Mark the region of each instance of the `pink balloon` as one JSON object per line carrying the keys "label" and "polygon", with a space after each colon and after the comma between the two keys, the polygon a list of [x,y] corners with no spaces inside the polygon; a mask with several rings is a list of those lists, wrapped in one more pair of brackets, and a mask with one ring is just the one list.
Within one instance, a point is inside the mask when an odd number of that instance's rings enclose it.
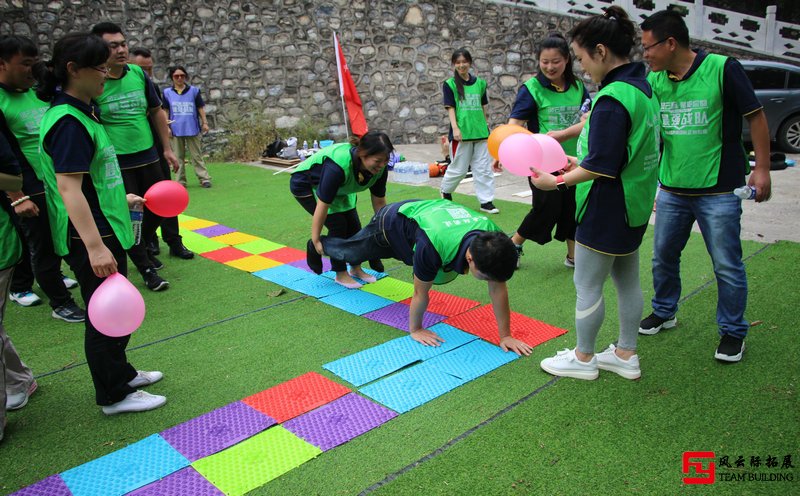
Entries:
{"label": "pink balloon", "polygon": [[142,296],[133,284],[118,272],[107,277],[95,291],[88,304],[88,314],[91,324],[100,332],[111,337],[119,337],[126,336],[134,332],[143,322],[145,314],[145,304]]}
{"label": "pink balloon", "polygon": [[162,180],[152,185],[147,191],[144,196],[146,201],[144,205],[150,209],[155,214],[162,217],[174,217],[183,212],[189,204],[189,197],[186,188],[176,181],[168,180]]}
{"label": "pink balloon", "polygon": [[498,154],[500,162],[504,168],[513,174],[521,176],[531,176],[530,167],[536,165],[541,161],[542,149],[538,142],[531,134],[519,133],[507,137],[501,142]]}
{"label": "pink balloon", "polygon": [[567,157],[560,143],[552,137],[545,134],[534,134],[533,137],[539,144],[542,150],[541,159],[538,165],[535,164],[535,167],[547,173],[551,173],[564,168],[567,164]]}

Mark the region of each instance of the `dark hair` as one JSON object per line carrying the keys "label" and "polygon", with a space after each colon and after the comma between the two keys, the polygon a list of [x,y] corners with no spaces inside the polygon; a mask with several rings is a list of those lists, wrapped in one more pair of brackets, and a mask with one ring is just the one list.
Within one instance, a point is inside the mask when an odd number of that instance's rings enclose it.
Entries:
{"label": "dark hair", "polygon": [[690,44],[689,31],[681,14],[674,10],[663,10],[650,15],[641,25],[642,31],[651,31],[655,37],[659,40],[667,39],[671,37],[675,39],[680,46],[688,48]]}
{"label": "dark hair", "polygon": [[179,70],[183,72],[186,76],[187,79],[189,75],[188,73],[184,67],[180,65],[176,65],[178,66],[172,66],[167,69],[168,74],[168,78],[171,80],[173,76],[174,73]]}
{"label": "dark hair", "polygon": [[132,56],[139,56],[147,58],[152,58],[152,54],[150,50],[146,48],[138,47],[136,48],[130,52]]}
{"label": "dark hair", "polygon": [[510,237],[504,233],[495,231],[486,231],[478,234],[470,245],[469,250],[477,269],[486,275],[493,281],[504,282],[510,279],[515,272],[518,255],[514,244]]}
{"label": "dark hair", "polygon": [[2,35],[0,38],[0,58],[1,58],[7,61],[18,54],[22,54],[23,56],[34,57],[38,56],[38,49],[31,39],[26,37],[15,35]]}
{"label": "dark hair", "polygon": [[604,15],[597,15],[586,18],[571,30],[569,34],[573,41],[587,51],[590,55],[594,54],[597,45],[602,44],[618,57],[628,57],[634,45],[636,36],[636,27],[630,19],[627,13],[619,6],[613,5],[605,9]]}
{"label": "dark hair", "polygon": [[[474,62],[470,53],[467,49],[462,47],[454,51],[451,57],[451,63],[455,64],[457,59],[462,56],[471,64]],[[464,89],[464,82],[460,75],[454,69],[454,79],[458,95],[458,100],[462,102],[465,98]]]}
{"label": "dark hair", "polygon": [[542,51],[546,49],[556,49],[567,61],[564,73],[565,87],[568,88],[571,86],[576,85],[576,78],[573,71],[573,62],[568,44],[565,37],[561,34],[556,32],[550,32],[540,43],[536,49],[536,54],[537,60],[539,59]]}
{"label": "dark hair", "polygon": [[351,140],[351,144],[357,147],[358,151],[363,152],[368,156],[384,154],[388,157],[395,150],[387,134],[380,131],[370,131],[359,138]]}
{"label": "dark hair", "polygon": [[116,33],[124,34],[120,26],[114,23],[110,22],[101,22],[93,26],[91,30],[91,34],[102,37],[105,34],[118,34]]}
{"label": "dark hair", "polygon": [[87,32],[71,33],[64,36],[55,43],[51,61],[36,67],[36,77],[39,82],[37,94],[41,100],[50,101],[54,95],[58,86],[66,88],[68,84],[68,77],[67,64],[72,61],[78,69],[97,66],[106,63],[110,55],[110,47],[102,38]]}

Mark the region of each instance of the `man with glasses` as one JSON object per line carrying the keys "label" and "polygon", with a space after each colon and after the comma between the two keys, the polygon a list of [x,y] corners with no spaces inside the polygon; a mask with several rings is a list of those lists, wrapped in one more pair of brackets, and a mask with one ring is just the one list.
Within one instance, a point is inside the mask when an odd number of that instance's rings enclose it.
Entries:
{"label": "man with glasses", "polygon": [[653,312],[641,322],[639,333],[650,335],[675,326],[681,288],[680,257],[690,235],[692,224],[697,221],[712,260],[718,288],[717,321],[720,340],[714,358],[726,362],[741,361],[749,325],[744,316],[747,298],[747,282],[740,239],[741,201],[732,191],[744,185],[749,163],[741,141],[742,117],[748,120],[757,163],[747,183],[756,190],[755,202],[768,201],[771,192],[768,126],[763,110],[741,65],[735,59],[690,49],[688,30],[681,14],[667,10],[655,13],[641,24],[643,56],[653,71],[648,79],[660,104],[663,149],[659,169],[660,192],[657,197],[653,265],[654,296],[652,300]]}
{"label": "man with glasses", "polygon": [[[151,124],[155,128],[164,151],[164,157],[175,171],[177,167],[177,160],[170,146],[166,115],[161,110],[161,102],[156,88],[150,79],[138,65],[128,65],[128,48],[124,34],[118,25],[108,22],[96,24],[92,29],[92,34],[102,37],[110,46],[111,54],[108,60],[108,73],[103,94],[97,100],[101,113],[100,118],[114,146],[122,174],[126,192],[142,196],[154,183],[165,179],[160,167],[158,154],[150,128]],[[164,265],[146,250],[146,242],[153,237],[162,219],[145,208],[140,241],[128,250],[128,255],[141,274],[148,288],[154,291],[166,290],[170,284],[160,277],[156,271]]]}

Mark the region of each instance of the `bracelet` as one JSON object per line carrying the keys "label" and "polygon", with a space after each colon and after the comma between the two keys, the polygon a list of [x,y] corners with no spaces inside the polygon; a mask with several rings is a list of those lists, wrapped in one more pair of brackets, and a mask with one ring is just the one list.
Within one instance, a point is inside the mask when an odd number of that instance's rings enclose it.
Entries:
{"label": "bracelet", "polygon": [[14,201],[10,204],[11,207],[15,207],[20,204],[30,199],[30,196],[24,196]]}

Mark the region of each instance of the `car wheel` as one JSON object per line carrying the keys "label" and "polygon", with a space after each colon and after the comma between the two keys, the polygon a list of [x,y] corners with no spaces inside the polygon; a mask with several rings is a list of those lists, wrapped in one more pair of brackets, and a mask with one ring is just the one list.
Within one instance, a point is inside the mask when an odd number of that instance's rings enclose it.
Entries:
{"label": "car wheel", "polygon": [[776,137],[779,145],[783,150],[792,153],[800,153],[800,115],[794,115],[789,118],[782,124]]}

